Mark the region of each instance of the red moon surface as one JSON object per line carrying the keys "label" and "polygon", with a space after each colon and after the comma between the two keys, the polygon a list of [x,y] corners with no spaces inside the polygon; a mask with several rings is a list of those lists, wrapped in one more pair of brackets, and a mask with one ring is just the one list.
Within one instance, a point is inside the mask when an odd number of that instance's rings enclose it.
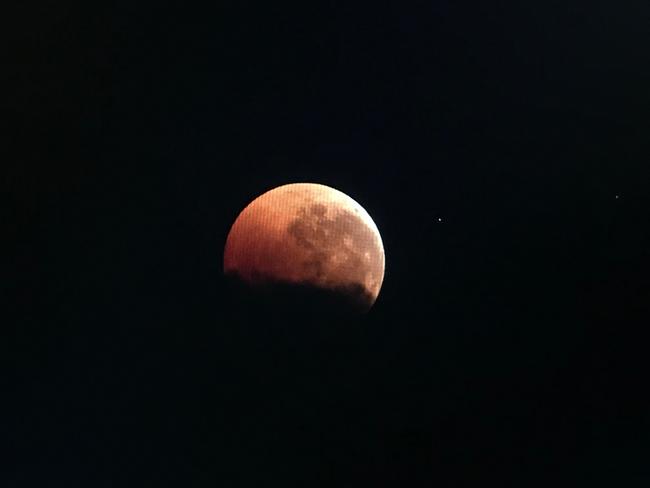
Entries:
{"label": "red moon surface", "polygon": [[295,183],[281,186],[264,193],[247,205],[234,222],[227,238],[224,253],[224,273],[252,287],[274,285],[305,286],[326,292],[334,292],[354,298],[365,312],[369,310],[377,299],[384,278],[385,258],[383,244],[378,229],[369,214],[354,200],[342,192],[324,185],[311,183]]}

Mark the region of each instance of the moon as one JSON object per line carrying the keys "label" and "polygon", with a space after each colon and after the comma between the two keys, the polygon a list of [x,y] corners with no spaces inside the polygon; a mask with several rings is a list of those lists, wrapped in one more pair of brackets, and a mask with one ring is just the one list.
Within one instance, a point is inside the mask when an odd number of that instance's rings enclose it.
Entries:
{"label": "moon", "polygon": [[329,186],[313,183],[293,183],[277,187],[259,196],[241,211],[231,228],[226,240],[223,263],[225,274],[251,287],[272,286],[306,287],[341,296],[354,303],[359,312],[367,312],[377,300],[384,278],[385,260],[384,248],[378,228],[364,208],[349,196]]}

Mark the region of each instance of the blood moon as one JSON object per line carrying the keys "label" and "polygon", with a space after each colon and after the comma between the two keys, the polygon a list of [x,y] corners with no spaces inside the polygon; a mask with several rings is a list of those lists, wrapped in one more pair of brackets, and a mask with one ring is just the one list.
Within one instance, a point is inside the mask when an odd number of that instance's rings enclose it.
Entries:
{"label": "blood moon", "polygon": [[277,187],[256,198],[237,217],[227,237],[224,253],[224,273],[253,291],[272,290],[267,296],[277,295],[286,298],[288,289],[292,297],[328,296],[328,300],[317,302],[331,304],[333,298],[336,303],[350,305],[354,311],[367,312],[377,299],[384,277],[385,257],[381,235],[371,217],[355,200],[335,189],[321,184],[309,183],[294,183]]}

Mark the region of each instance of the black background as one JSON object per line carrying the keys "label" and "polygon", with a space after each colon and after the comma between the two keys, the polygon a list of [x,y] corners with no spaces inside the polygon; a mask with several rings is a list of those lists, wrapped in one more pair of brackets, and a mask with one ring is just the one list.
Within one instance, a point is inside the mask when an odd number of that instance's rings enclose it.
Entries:
{"label": "black background", "polygon": [[[554,480],[648,486],[647,329],[650,316],[649,73],[647,2],[348,2],[234,2],[203,4],[101,5],[22,2],[3,15],[3,77],[10,82],[2,97],[2,168],[8,182],[2,217],[8,259],[2,273],[2,292],[9,306],[4,355],[17,384],[15,409],[5,418],[10,447],[3,487],[57,486],[452,486],[492,483],[543,486]],[[326,324],[306,314],[303,322],[260,313],[231,297],[223,284],[221,262],[226,233],[240,210],[256,196],[280,184],[300,181],[324,183],[347,193],[367,209],[381,231],[386,251],[386,280],[374,309],[363,319]]]}

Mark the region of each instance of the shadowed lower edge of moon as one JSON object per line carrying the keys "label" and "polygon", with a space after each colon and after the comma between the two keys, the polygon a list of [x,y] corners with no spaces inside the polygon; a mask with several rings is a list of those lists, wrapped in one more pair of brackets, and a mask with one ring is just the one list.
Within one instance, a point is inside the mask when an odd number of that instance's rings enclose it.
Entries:
{"label": "shadowed lower edge of moon", "polygon": [[348,283],[340,285],[325,287],[308,282],[292,282],[279,280],[275,278],[260,276],[253,282],[242,279],[235,270],[224,274],[227,286],[234,305],[253,307],[260,311],[280,314],[286,316],[348,316],[363,315],[371,309],[376,299],[361,283]]}

